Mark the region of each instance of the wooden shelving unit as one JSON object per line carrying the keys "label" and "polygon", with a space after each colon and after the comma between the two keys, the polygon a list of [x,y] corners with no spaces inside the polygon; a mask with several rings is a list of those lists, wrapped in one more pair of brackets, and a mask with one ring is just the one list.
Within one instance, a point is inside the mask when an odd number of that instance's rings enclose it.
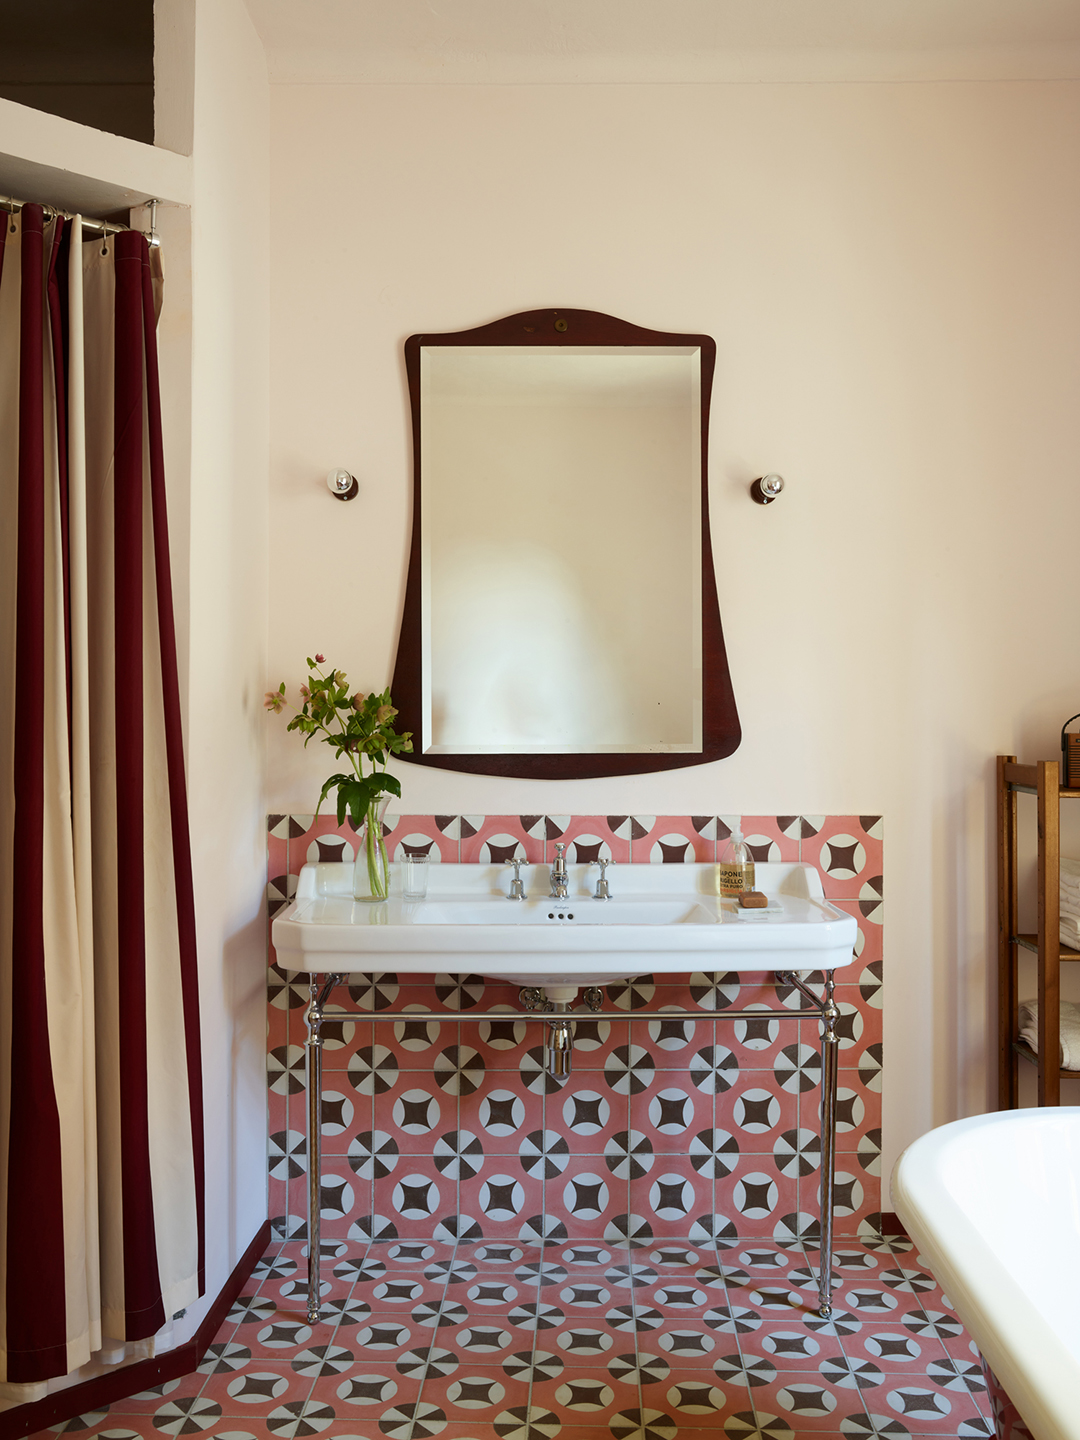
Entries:
{"label": "wooden shelving unit", "polygon": [[[1036,1066],[1038,1106],[1060,1105],[1060,1080],[1080,1078],[1080,1072],[1062,1070],[1057,1063],[1045,1064],[1045,1056],[1057,1058],[1060,1052],[1060,963],[1080,960],[1080,952],[1059,942],[1060,801],[1080,798],[1080,790],[1061,788],[1058,761],[1042,761],[1029,765],[1018,764],[1014,756],[997,757],[997,807],[999,927],[999,998],[998,1109],[1018,1107],[1018,1062],[1021,1058]],[[1037,932],[1019,932],[1018,924],[1017,794],[1023,792],[1037,796]],[[1036,953],[1038,982],[1038,1054],[1018,1036],[1018,963],[1022,948]]]}

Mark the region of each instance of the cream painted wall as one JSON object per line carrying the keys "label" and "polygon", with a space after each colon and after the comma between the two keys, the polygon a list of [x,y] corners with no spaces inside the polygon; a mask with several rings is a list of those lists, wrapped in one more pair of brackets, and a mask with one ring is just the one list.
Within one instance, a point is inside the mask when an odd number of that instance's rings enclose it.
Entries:
{"label": "cream painted wall", "polygon": [[202,1005],[207,1167],[207,1300],[188,1311],[179,1340],[193,1330],[265,1218],[265,830],[262,761],[267,582],[268,354],[267,148],[268,96],[265,57],[242,0],[197,0],[195,33],[194,174],[191,247],[192,440],[189,517],[188,622],[187,753]]}
{"label": "cream painted wall", "polygon": [[[413,331],[463,328],[520,309],[552,305],[603,310],[651,328],[710,332],[719,344],[711,445],[711,507],[718,586],[745,740],[730,760],[660,776],[561,783],[470,777],[400,765],[409,812],[883,813],[886,818],[887,948],[885,1163],[924,1129],[988,1105],[988,964],[994,947],[991,759],[998,750],[1052,757],[1061,720],[1080,706],[1080,662],[1073,623],[1080,375],[1080,84],[1060,82],[845,85],[273,86],[270,682],[302,680],[303,657],[319,648],[365,689],[389,682],[403,590],[411,482],[402,342]],[[327,764],[270,717],[270,808],[311,811]],[[322,475],[341,464],[360,477],[360,499],[344,507],[327,496]],[[749,480],[774,469],[789,482],[781,502],[764,510],[747,499]],[[231,721],[236,765],[252,765],[247,712]],[[203,621],[224,674],[228,646],[206,613]]]}

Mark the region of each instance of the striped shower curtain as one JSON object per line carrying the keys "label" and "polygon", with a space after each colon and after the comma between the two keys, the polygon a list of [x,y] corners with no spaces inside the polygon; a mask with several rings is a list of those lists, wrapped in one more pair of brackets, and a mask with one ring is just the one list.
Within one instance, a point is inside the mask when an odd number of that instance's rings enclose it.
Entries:
{"label": "striped shower curtain", "polygon": [[27,205],[0,224],[0,797],[0,1407],[43,1397],[50,1380],[101,1358],[152,1353],[152,1337],[203,1290],[202,1106],[193,904],[165,503],[155,331],[155,279],[145,237],[130,231],[83,243],[81,226]]}

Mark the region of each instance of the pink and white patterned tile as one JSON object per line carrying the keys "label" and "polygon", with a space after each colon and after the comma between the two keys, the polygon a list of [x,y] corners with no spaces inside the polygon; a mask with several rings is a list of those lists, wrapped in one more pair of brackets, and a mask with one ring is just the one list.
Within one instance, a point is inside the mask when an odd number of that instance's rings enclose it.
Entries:
{"label": "pink and white patterned tile", "polygon": [[480,1366],[474,1363],[460,1366],[451,1377],[425,1378],[423,1394],[424,1405],[435,1405],[448,1424],[457,1424],[469,1427],[462,1434],[476,1435],[478,1427],[484,1432],[499,1433],[491,1430],[497,1416],[515,1406],[526,1407],[529,1397],[530,1381],[514,1379],[506,1373],[502,1366]]}
{"label": "pink and white patterned tile", "polygon": [[484,1011],[490,1011],[496,1008],[505,1009],[505,1018],[481,1021],[469,1028],[469,1035],[484,1063],[485,1073],[504,1071],[517,1073],[529,1042],[532,1025],[523,1015],[520,1007],[501,1002],[488,1001],[488,987],[485,987]]}
{"label": "pink and white patterned tile", "polygon": [[[741,818],[744,838],[756,862],[795,862],[799,860],[799,840],[793,837],[782,828],[779,820],[784,817],[745,815]],[[722,848],[718,846],[718,858]]]}
{"label": "pink and white patterned tile", "polygon": [[[273,916],[289,902],[296,888],[289,885],[289,843],[287,835],[280,833],[288,822],[288,817],[269,816],[268,820],[267,855],[267,875],[268,920],[272,920]],[[276,825],[270,826],[271,821],[276,821]]]}
{"label": "pink and white patterned tile", "polygon": [[289,1014],[288,1010],[278,1005],[269,1004],[267,1014],[267,1048],[272,1049],[288,1045]]}
{"label": "pink and white patterned tile", "polygon": [[518,1156],[523,1138],[535,1125],[537,1116],[528,1103],[530,1098],[512,1078],[501,1072],[495,1072],[482,1089],[459,1100],[458,1123],[460,1129],[476,1136],[483,1150],[486,1168],[501,1156]]}
{"label": "pink and white patterned tile", "polygon": [[200,1401],[220,1405],[222,1415],[237,1421],[242,1417],[265,1418],[280,1406],[290,1401],[303,1401],[311,1391],[312,1380],[294,1371],[290,1363],[293,1354],[300,1354],[307,1346],[301,1346],[264,1359],[258,1367],[249,1365],[236,1374],[213,1375],[207,1379],[200,1394]]}
{"label": "pink and white patterned tile", "polygon": [[[653,1211],[648,1195],[667,1169],[692,1187],[700,1210],[733,1214],[740,1225],[770,1236],[779,1221],[771,1214],[757,1222],[720,1192],[756,1169],[807,1191],[801,1209],[812,1213],[813,1176],[798,1180],[800,1135],[815,1130],[820,1065],[815,1022],[747,1018],[718,1027],[708,1018],[736,1005],[777,1006],[773,977],[702,975],[638,979],[609,987],[604,1001],[609,1013],[674,1005],[700,1011],[701,1017],[631,1026],[589,1016],[577,1022],[574,1075],[564,1086],[546,1075],[542,1025],[520,1015],[515,987],[496,986],[475,976],[371,976],[335,998],[356,1014],[329,1023],[326,1075],[339,1074],[336,1134],[326,1140],[327,1157],[349,1162],[340,1179],[353,1184],[353,1205],[339,1218],[347,1230],[357,1230],[360,1212],[382,1214],[390,1224],[422,1227],[423,1216],[400,1216],[392,1197],[403,1167],[415,1161],[440,1192],[449,1183],[436,1162],[449,1134],[473,1134],[484,1156],[477,1174],[455,1176],[453,1207],[460,1205],[460,1188],[477,1185],[498,1166],[517,1175],[524,1138],[539,1131],[563,1137],[575,1158],[571,1178],[598,1174],[609,1192],[595,1225],[620,1233],[607,1211],[636,1214],[651,1231],[674,1223]],[[840,1155],[864,1194],[852,1215],[872,1214],[879,1205],[880,1181],[874,1172],[880,1115],[879,973],[880,929],[855,896],[842,902],[860,920],[862,953],[839,997],[843,1016]],[[571,846],[584,834],[610,835],[609,845],[650,844],[669,821],[687,842],[713,847],[726,832],[725,820],[667,817],[419,817],[401,821],[439,846],[444,859],[484,844],[505,823],[514,844],[551,848],[556,831]],[[300,989],[291,1010],[280,1002],[292,991],[278,978],[272,1006],[286,1017],[271,1021],[271,1094],[281,1112],[273,1131],[287,1131],[288,1090],[302,1108],[304,1030]],[[528,1213],[544,1215],[578,1241],[589,1239],[587,1182],[576,1205],[561,1194],[569,1183],[557,1169]],[[290,818],[283,825],[302,861],[312,844],[349,843],[331,819]],[[384,1135],[395,1148],[395,1165],[377,1180],[351,1167],[376,1164],[351,1153],[361,1134]],[[698,1169],[681,1145],[721,1131],[737,1144],[730,1170],[705,1154]],[[806,831],[804,817],[759,817],[754,822],[784,856]],[[411,1006],[446,1010],[450,1025],[402,1020],[373,1030],[362,1015]],[[451,1016],[504,1003],[508,1019],[458,1029]],[[746,1131],[758,1092],[781,1113],[760,1135]],[[603,1152],[633,1131],[649,1148],[633,1161]],[[428,1108],[427,1128],[413,1136],[400,1132],[409,1106]],[[291,1205],[277,1201],[274,1213],[303,1212],[302,1177]],[[694,1113],[679,1130],[674,1111]],[[481,1225],[486,1218],[476,1203],[470,1212]],[[794,1193],[785,1211],[798,1211]],[[801,1089],[804,1072],[813,1088]]]}
{"label": "pink and white patterned tile", "polygon": [[589,1239],[601,1233],[607,1221],[626,1209],[626,1186],[612,1176],[602,1155],[576,1155],[574,1166],[559,1177],[548,1180],[545,1186],[545,1216],[561,1222],[569,1239]]}
{"label": "pink and white patterned tile", "polygon": [[560,1130],[572,1146],[575,1154],[586,1155],[602,1154],[609,1139],[629,1128],[630,1096],[614,1091],[599,1080],[595,1073],[575,1071],[545,1103],[545,1127]]}
{"label": "pink and white patterned tile", "polygon": [[715,1209],[732,1217],[740,1233],[771,1234],[781,1217],[797,1209],[797,1186],[795,1180],[777,1173],[771,1156],[751,1153],[745,1153],[744,1163],[735,1173],[715,1181]]}
{"label": "pink and white patterned tile", "polygon": [[377,1212],[386,1215],[391,1221],[399,1238],[430,1238],[441,1217],[458,1212],[458,1184],[441,1173],[431,1155],[403,1155],[393,1173],[373,1183],[373,1203]]}
{"label": "pink and white patterned tile", "polygon": [[537,1377],[532,1384],[531,1406],[558,1416],[563,1426],[602,1427],[609,1440],[612,1434],[611,1427],[626,1404],[625,1387],[614,1383],[605,1366],[574,1366],[569,1375],[565,1372],[554,1378]]}
{"label": "pink and white patterned tile", "polygon": [[455,1128],[458,1113],[457,1098],[446,1094],[431,1070],[400,1070],[397,1075],[392,1094],[377,1109],[379,1128],[388,1135],[401,1154],[431,1154],[439,1134]]}
{"label": "pink and white patterned tile", "polygon": [[463,816],[460,849],[460,863],[501,864],[510,859],[522,859],[531,864],[543,863],[545,842],[542,835],[531,834],[524,822],[535,818],[506,815],[483,816]]}
{"label": "pink and white patterned tile", "polygon": [[688,1165],[694,1157],[693,1145],[697,1137],[712,1130],[714,1102],[713,1096],[702,1093],[686,1080],[685,1073],[672,1072],[659,1079],[646,1097],[632,1097],[631,1106],[632,1123],[649,1139],[655,1153],[677,1156]]}
{"label": "pink and white patterned tile", "polygon": [[335,813],[324,812],[316,818],[312,818],[303,834],[289,840],[290,873],[298,876],[301,866],[306,863],[351,863],[355,858],[355,833],[347,822],[339,826]]}
{"label": "pink and white patterned tile", "polygon": [[684,816],[662,815],[658,816],[633,816],[633,837],[631,852],[634,863],[690,863],[713,862],[716,858],[716,816]]}
{"label": "pink and white patterned tile", "polygon": [[[632,1030],[639,1027],[632,1027],[616,1018],[600,1019],[585,1015],[579,1018],[575,1015],[574,1032],[574,1071],[605,1071],[615,1051],[630,1044]],[[527,1041],[539,1046],[539,1037],[530,1034]],[[556,1081],[551,1088],[552,1092],[559,1089]]]}
{"label": "pink and white patterned tile", "polygon": [[809,823],[816,826],[815,834],[802,840],[800,857],[803,861],[815,864],[821,874],[824,891],[828,898],[856,900],[863,898],[864,888],[877,886],[876,895],[880,900],[880,881],[882,873],[882,824],[880,816],[829,816],[825,817],[802,817]]}
{"label": "pink and white patterned tile", "polygon": [[340,1017],[334,1016],[323,1021],[321,1028],[323,1040],[323,1065],[324,1073],[348,1069],[358,1051],[371,1048],[379,1038],[376,1029],[370,1022],[365,1023],[363,1013],[357,1013],[355,1020],[351,1015]]}
{"label": "pink and white patterned tile", "polygon": [[[541,824],[545,840],[544,863],[551,863],[555,857],[555,844],[565,844],[567,862],[573,864],[590,864],[598,859],[614,860],[619,865],[630,861],[630,841],[627,833],[619,834],[606,816],[544,816]],[[622,828],[625,833],[629,828],[624,820]],[[610,878],[614,890],[615,878],[613,874]]]}
{"label": "pink and white patterned tile", "polygon": [[517,1240],[522,1227],[528,1217],[542,1214],[544,1202],[544,1178],[542,1174],[531,1174],[523,1170],[517,1156],[494,1156],[488,1160],[480,1173],[460,1183],[459,1202],[462,1214],[472,1217],[480,1228],[485,1241]]}
{"label": "pink and white patterned tile", "polygon": [[457,863],[459,856],[459,842],[455,835],[448,835],[439,823],[452,818],[421,815],[398,814],[391,812],[386,815],[384,822],[385,841],[391,861],[400,861],[409,855],[424,855],[433,863]]}

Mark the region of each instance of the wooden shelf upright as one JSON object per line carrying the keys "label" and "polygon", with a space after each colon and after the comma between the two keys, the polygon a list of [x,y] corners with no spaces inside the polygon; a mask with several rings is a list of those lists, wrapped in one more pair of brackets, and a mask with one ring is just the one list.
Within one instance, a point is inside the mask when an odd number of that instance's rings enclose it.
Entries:
{"label": "wooden shelf upright", "polygon": [[[1015,756],[997,756],[997,809],[999,929],[998,1109],[1018,1108],[1018,1061],[1021,1057],[1038,1068],[1037,1105],[1060,1105],[1060,1079],[1080,1079],[1080,1072],[1060,1069],[1060,962],[1080,960],[1080,952],[1059,942],[1060,801],[1080,797],[1080,789],[1061,788],[1058,761],[1042,761],[1029,765],[1017,764]],[[1037,932],[1019,932],[1018,903],[1017,793],[1028,793],[1037,796]],[[1038,1054],[1019,1037],[1018,961],[1021,948],[1034,952],[1037,958],[1038,992]]]}

